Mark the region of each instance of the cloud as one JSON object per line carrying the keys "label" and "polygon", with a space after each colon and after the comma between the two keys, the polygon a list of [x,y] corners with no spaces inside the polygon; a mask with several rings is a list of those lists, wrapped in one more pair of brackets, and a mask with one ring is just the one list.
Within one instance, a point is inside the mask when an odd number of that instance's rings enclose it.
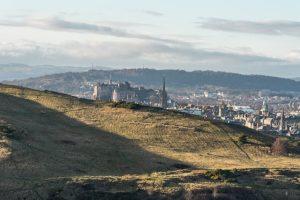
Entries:
{"label": "cloud", "polygon": [[126,28],[131,27],[157,27],[157,25],[150,24],[144,23],[131,22],[121,21],[101,21],[98,23],[100,23],[106,26],[117,27],[122,27]]}
{"label": "cloud", "polygon": [[160,66],[173,68],[180,66],[190,69],[197,69],[200,67],[213,68],[217,70],[228,70],[227,67],[240,66],[240,69],[249,66],[277,64],[277,65],[286,62],[279,59],[252,54],[242,54],[220,51],[203,49],[182,45],[173,45],[147,41],[137,42],[103,42],[99,43],[91,42],[68,42],[61,44],[39,44],[29,41],[18,43],[0,43],[0,63],[7,63],[14,62],[30,64],[44,64],[67,65],[85,65],[93,63],[103,66],[116,66],[139,67],[145,66],[150,67]]}
{"label": "cloud", "polygon": [[22,21],[16,21],[4,20],[0,21],[0,26],[26,27],[39,28],[37,29],[49,30],[62,31],[88,33],[106,35],[123,38],[131,38],[135,39],[148,40],[160,42],[173,43],[186,43],[183,41],[181,41],[151,36],[143,34],[135,33],[128,32],[122,29],[113,28],[113,27],[105,25],[100,25],[91,23],[72,21],[65,20],[57,17],[52,18],[34,19],[30,18]]}
{"label": "cloud", "polygon": [[264,56],[252,54],[243,54],[224,51],[214,50],[199,48],[184,46],[173,46],[161,44],[153,44],[145,46],[144,56],[150,60],[155,61],[160,61],[156,63],[159,65],[172,67],[177,66],[182,66],[189,69],[197,69],[197,67],[211,69],[227,71],[237,66],[239,71],[250,66],[262,65],[279,64],[286,62],[283,60]]}
{"label": "cloud", "polygon": [[102,42],[77,42],[71,41],[59,44],[39,43],[32,41],[20,41],[11,43],[0,42],[0,63],[23,63],[31,65],[43,65],[45,64],[63,66],[89,66],[93,65],[121,68],[136,68],[141,67],[178,69],[193,70],[209,70],[233,72],[247,74],[263,74],[283,77],[300,76],[300,61],[297,63],[247,52],[246,54],[224,51],[198,48],[181,44],[177,45],[161,43],[150,41],[138,41],[132,42],[128,41]]}
{"label": "cloud", "polygon": [[216,18],[209,18],[207,19],[205,18],[198,22],[195,22],[199,25],[198,26],[202,28],[219,31],[237,32],[244,33],[262,34],[267,35],[286,35],[291,36],[300,37],[300,22],[296,21],[249,21],[235,20],[231,20]]}
{"label": "cloud", "polygon": [[164,14],[160,12],[149,10],[143,10],[142,12],[148,15],[149,15],[157,17],[162,17]]}
{"label": "cloud", "polygon": [[300,62],[300,49],[296,49],[292,50],[287,54],[286,59],[291,61],[292,62]]}
{"label": "cloud", "polygon": [[205,69],[236,72],[254,72],[261,69],[265,69],[266,66],[280,66],[288,61],[257,54],[250,49],[245,49],[233,51],[213,49],[207,49],[187,42],[137,33],[129,32],[109,22],[90,23],[78,21],[71,21],[57,17],[50,18],[27,18],[5,21],[0,21],[0,26],[28,27],[46,30],[95,34],[111,36],[120,38],[124,38],[127,40],[120,40],[100,42],[92,38],[88,41],[78,40],[78,42],[72,41],[67,41],[63,43],[54,42],[55,44],[32,42],[34,41],[21,41],[10,43],[0,42],[0,63],[23,63],[33,65],[40,65],[44,64],[61,65],[88,66],[92,64],[103,66],[120,67],[146,67],[181,68],[192,70]]}

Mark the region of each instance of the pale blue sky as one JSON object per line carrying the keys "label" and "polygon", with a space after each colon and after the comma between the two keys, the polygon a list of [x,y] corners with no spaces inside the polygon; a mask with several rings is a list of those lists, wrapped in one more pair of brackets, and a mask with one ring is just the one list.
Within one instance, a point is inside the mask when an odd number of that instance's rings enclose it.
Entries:
{"label": "pale blue sky", "polygon": [[0,63],[17,62],[34,65],[43,64],[88,66],[92,65],[104,65],[112,67],[138,67],[173,68],[191,70],[204,70],[208,69],[244,73],[254,73],[288,77],[300,76],[300,1],[292,0],[184,0],[88,0],[84,1],[74,0],[11,0],[0,2]]}
{"label": "pale blue sky", "polygon": [[179,19],[182,18],[178,14],[184,15],[186,17],[194,17],[201,16],[237,19],[274,19],[299,20],[300,18],[299,14],[300,2],[296,0],[253,0],[249,1],[237,0],[165,0],[91,0],[84,1],[80,0],[25,0],[10,0],[1,2],[1,10],[17,12],[23,10],[42,11],[55,13],[62,11],[90,13],[107,12],[112,11],[116,17],[123,16],[116,12],[120,10],[122,14],[133,10],[143,10],[143,9],[163,12],[173,16]]}

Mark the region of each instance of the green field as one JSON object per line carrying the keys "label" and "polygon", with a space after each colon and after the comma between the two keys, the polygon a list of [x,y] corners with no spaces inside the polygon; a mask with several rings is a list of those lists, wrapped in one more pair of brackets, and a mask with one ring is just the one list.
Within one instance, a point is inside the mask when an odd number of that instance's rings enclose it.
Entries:
{"label": "green field", "polygon": [[[0,195],[5,199],[137,199],[145,198],[152,199],[216,199],[220,198],[239,199],[267,199],[298,199],[300,195],[300,164],[299,141],[283,139],[287,140],[289,154],[284,156],[271,155],[270,148],[275,139],[273,136],[255,132],[245,128],[206,120],[197,117],[155,108],[117,104],[87,100],[47,91],[38,91],[14,86],[0,85]],[[241,145],[238,141],[241,135],[246,135],[247,143]]]}

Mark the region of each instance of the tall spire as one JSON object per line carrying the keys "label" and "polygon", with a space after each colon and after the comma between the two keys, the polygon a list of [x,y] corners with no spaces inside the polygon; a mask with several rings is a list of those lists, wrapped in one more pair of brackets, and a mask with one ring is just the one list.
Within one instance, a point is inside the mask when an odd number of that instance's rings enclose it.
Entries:
{"label": "tall spire", "polygon": [[110,72],[109,79],[109,83],[111,86],[112,82],[112,76]]}
{"label": "tall spire", "polygon": [[163,77],[163,92],[165,92],[165,77]]}
{"label": "tall spire", "polygon": [[167,108],[167,95],[165,86],[166,84],[165,77],[163,77],[163,83],[162,94],[162,98],[161,96],[162,103],[161,104],[163,108]]}

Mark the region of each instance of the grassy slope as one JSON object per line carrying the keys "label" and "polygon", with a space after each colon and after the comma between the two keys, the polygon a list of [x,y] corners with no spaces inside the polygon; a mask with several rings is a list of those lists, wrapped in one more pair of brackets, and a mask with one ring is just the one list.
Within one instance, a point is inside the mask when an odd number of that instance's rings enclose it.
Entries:
{"label": "grassy slope", "polygon": [[[143,174],[159,171],[168,171],[188,165],[194,168],[294,168],[300,169],[300,159],[298,154],[289,157],[278,157],[268,154],[269,146],[273,138],[255,133],[242,128],[231,127],[221,123],[215,123],[197,118],[167,111],[157,111],[153,112],[146,108],[138,111],[120,108],[113,108],[108,104],[79,99],[65,95],[48,92],[43,92],[9,86],[0,85],[0,124],[10,124],[15,129],[14,134],[18,137],[12,138],[4,136],[0,140],[0,156],[1,166],[0,175],[2,179],[0,185],[9,189],[22,188],[29,183],[56,177],[93,176],[108,175]],[[242,146],[238,145],[237,140],[242,133],[248,134],[250,143]]]}

